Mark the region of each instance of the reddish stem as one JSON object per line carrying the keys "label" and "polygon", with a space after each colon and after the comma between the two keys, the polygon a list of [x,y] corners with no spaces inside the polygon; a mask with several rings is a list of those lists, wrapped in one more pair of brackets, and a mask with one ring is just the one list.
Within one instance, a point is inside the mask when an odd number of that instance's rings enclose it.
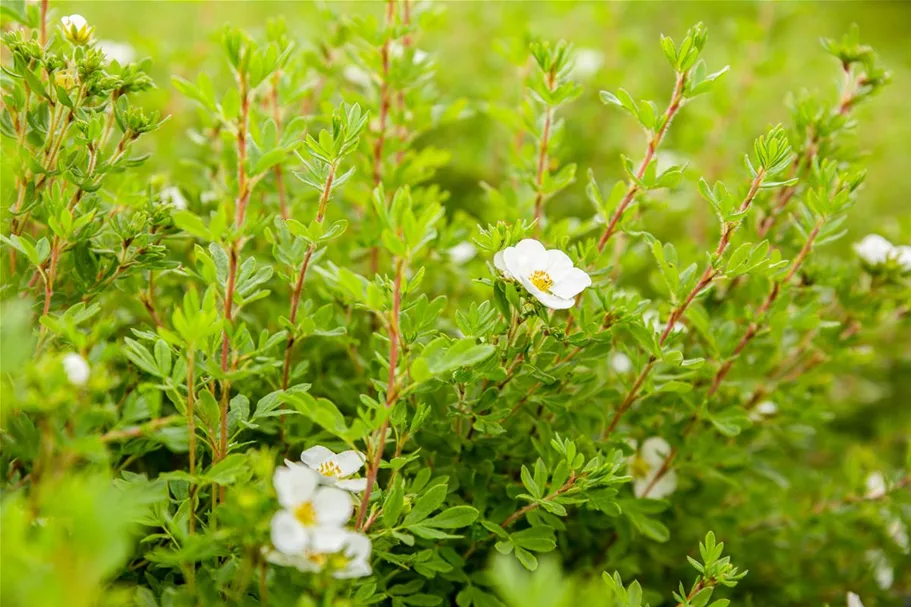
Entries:
{"label": "reddish stem", "polygon": [[389,428],[389,421],[388,410],[392,408],[398,396],[396,381],[396,371],[399,355],[399,317],[401,305],[401,286],[403,278],[404,266],[403,260],[399,260],[396,267],[396,272],[393,285],[393,306],[390,318],[390,332],[389,369],[387,381],[387,392],[385,404],[387,415],[379,431],[374,447],[373,459],[367,471],[367,485],[362,498],[356,524],[356,529],[363,529],[364,522],[370,498],[380,465]]}
{"label": "reddish stem", "polygon": [[[697,283],[691,290],[683,302],[671,312],[667,324],[660,337],[658,344],[660,348],[666,341],[672,333],[675,326],[698,295],[707,288],[720,272],[714,266],[721,258],[730,244],[730,239],[740,222],[725,224],[714,254],[714,262],[708,265]],[[657,362],[657,357],[652,355],[618,409],[608,427],[602,435],[602,439],[608,438],[616,428],[620,420],[636,399],[641,388]],[[749,209],[762,184],[765,174],[765,170],[760,170],[752,181],[749,191],[739,207],[738,212],[743,213]]]}
{"label": "reddish stem", "polygon": [[[295,323],[306,275],[312,255],[315,251],[315,245],[311,244],[308,248],[303,261],[291,296],[289,321],[293,327]],[[316,221],[321,224],[324,218],[336,172],[336,165],[331,163],[325,186],[320,198]],[[293,331],[289,336],[287,341],[282,378],[282,389],[286,391],[289,381],[291,354],[295,339]]]}
{"label": "reddish stem", "polygon": [[[637,177],[640,181],[665,135],[670,124],[682,105],[685,86],[688,72],[679,73],[671,101],[664,115],[659,129],[649,141],[645,156],[637,171]],[[597,248],[600,253],[617,229],[617,226],[627,208],[641,189],[639,185],[633,182],[613,214],[604,232],[599,240]]]}

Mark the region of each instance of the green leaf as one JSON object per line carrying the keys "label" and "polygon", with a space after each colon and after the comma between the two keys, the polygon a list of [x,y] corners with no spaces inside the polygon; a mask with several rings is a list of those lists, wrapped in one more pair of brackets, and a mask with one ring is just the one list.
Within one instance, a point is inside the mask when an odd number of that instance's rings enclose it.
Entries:
{"label": "green leaf", "polygon": [[467,526],[474,522],[477,518],[479,513],[476,508],[469,506],[455,506],[445,510],[439,514],[422,522],[426,526],[440,528],[458,528]]}

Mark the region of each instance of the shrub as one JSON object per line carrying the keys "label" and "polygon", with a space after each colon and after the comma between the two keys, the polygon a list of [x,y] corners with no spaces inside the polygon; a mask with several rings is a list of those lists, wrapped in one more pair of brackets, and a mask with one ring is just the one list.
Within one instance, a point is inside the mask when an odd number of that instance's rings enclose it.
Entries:
{"label": "shrub", "polygon": [[[797,93],[775,126],[752,123],[753,140],[720,172],[686,160],[701,144],[667,149],[680,120],[724,83],[728,69],[705,59],[708,31],[702,24],[653,45],[670,66],[669,100],[659,105],[613,83],[599,95],[614,124],[630,120],[644,138],[623,141],[620,171],[605,170],[576,153],[568,125],[602,56],[538,37],[500,49],[515,64],[521,99],[492,85],[486,98],[458,99],[436,84],[442,63],[422,49],[425,32],[439,27],[440,9],[403,1],[386,3],[383,16],[323,15],[323,40],[308,47],[279,19],[254,34],[226,25],[218,40],[230,79],[196,66],[159,85],[181,95],[174,111],[187,140],[169,157],[164,114],[152,108],[152,66],[78,15],[55,17],[44,4],[4,3],[3,154],[2,472],[2,601],[11,605],[568,605],[761,605],[853,604],[894,605],[910,582],[894,575],[909,564],[906,522],[910,513],[907,434],[884,443],[878,460],[859,446],[866,427],[857,407],[876,386],[871,372],[907,360],[910,248],[870,235],[849,258],[831,253],[864,200],[865,162],[856,138],[856,109],[889,84],[890,76],[855,30],[821,44],[842,84],[836,94]],[[498,165],[482,187],[466,186],[447,172],[453,162]],[[676,204],[717,223],[668,227]],[[445,133],[476,139],[477,159],[457,156],[466,149]]]}

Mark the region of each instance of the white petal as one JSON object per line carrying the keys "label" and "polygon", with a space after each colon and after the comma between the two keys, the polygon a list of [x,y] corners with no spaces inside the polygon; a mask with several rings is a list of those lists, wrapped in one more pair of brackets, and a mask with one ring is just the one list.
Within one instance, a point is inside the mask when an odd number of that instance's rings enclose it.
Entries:
{"label": "white petal", "polygon": [[116,61],[122,65],[125,65],[134,61],[136,56],[135,49],[129,44],[108,40],[98,40],[97,45],[109,60]]}
{"label": "white petal", "polygon": [[494,256],[493,261],[495,268],[501,272],[506,279],[513,279],[514,277],[507,268],[506,263],[504,258],[504,254],[505,250],[497,252]]}
{"label": "white petal", "polygon": [[546,251],[545,255],[546,259],[546,267],[542,268],[552,277],[557,280],[560,275],[573,269],[573,262],[566,253],[558,249],[552,249]]}
{"label": "white petal", "polygon": [[883,497],[886,493],[887,487],[884,475],[880,472],[874,472],[869,475],[866,480],[866,497],[872,499]]}
{"label": "white petal", "polygon": [[318,527],[311,530],[311,550],[317,553],[335,553],[341,551],[346,544],[348,532],[344,529],[336,527]]}
{"label": "white petal", "polygon": [[666,440],[660,437],[650,437],[643,442],[641,449],[641,457],[652,467],[660,467],[663,463],[665,458],[671,451],[671,447]]}
{"label": "white petal", "polygon": [[907,528],[901,519],[895,518],[888,526],[887,530],[890,536],[902,550],[906,554],[909,552],[909,538]]}
{"label": "white petal", "polygon": [[892,252],[893,255],[903,270],[907,271],[911,270],[911,246],[904,245],[906,246],[899,246],[894,248]]}
{"label": "white petal", "polygon": [[357,478],[355,479],[342,479],[338,480],[334,483],[338,488],[355,493],[359,493],[365,491],[367,486],[367,478]]}
{"label": "white petal", "polygon": [[316,518],[317,526],[342,526],[349,520],[353,512],[353,504],[349,493],[335,487],[323,487],[318,489],[312,500]]}
{"label": "white petal", "polygon": [[514,277],[526,276],[535,270],[545,270],[547,262],[546,250],[542,244],[536,240],[530,239],[524,239],[515,246],[506,248],[503,252],[503,257],[507,271]]}
{"label": "white petal", "polygon": [[555,282],[551,288],[551,292],[559,297],[567,299],[573,298],[592,284],[590,276],[583,270],[576,268],[571,268],[561,274],[552,274]]}
{"label": "white petal", "polygon": [[846,597],[847,603],[847,607],[864,607],[864,606],[860,599],[858,595],[852,592],[848,592]]}
{"label": "white petal", "polygon": [[337,579],[345,579],[361,577],[365,577],[371,575],[372,571],[370,564],[365,561],[352,561],[343,569],[333,572],[332,576]]}
{"label": "white petal", "polygon": [[370,539],[365,535],[361,533],[351,532],[347,532],[346,540],[345,555],[352,560],[365,560],[369,559],[372,549],[372,545]]}
{"label": "white petal", "polygon": [[855,243],[854,248],[857,254],[865,261],[870,264],[875,265],[885,263],[888,258],[894,249],[893,244],[878,234],[870,234],[863,238],[859,243]]}
{"label": "white petal", "polygon": [[333,451],[321,445],[318,445],[306,450],[301,454],[301,461],[310,468],[315,469],[322,463],[335,455]]}
{"label": "white petal", "polygon": [[342,477],[346,477],[358,471],[363,465],[365,461],[365,456],[360,452],[353,450],[347,450],[334,456],[333,460],[340,469]]}
{"label": "white petal", "polygon": [[612,368],[618,373],[625,374],[632,370],[632,361],[625,353],[617,352],[611,357],[610,362]]}
{"label": "white petal", "polygon": [[293,555],[298,554],[308,546],[309,538],[306,531],[300,524],[292,513],[286,510],[281,510],[274,515],[271,522],[271,536],[272,542],[278,551],[288,555]]}
{"label": "white petal", "polygon": [[319,482],[319,474],[301,465],[291,464],[291,465],[278,467],[274,473],[273,482],[279,503],[284,507],[291,509],[300,504],[311,499]]}
{"label": "white petal", "polygon": [[63,357],[62,362],[65,372],[70,383],[76,386],[82,386],[86,384],[90,375],[90,367],[83,357],[76,353],[69,353]]}
{"label": "white petal", "polygon": [[539,301],[547,307],[551,309],[569,309],[575,305],[575,300],[571,298],[569,299],[562,298],[552,294],[543,292],[539,289],[528,279],[527,275],[518,275],[519,281],[526,290]]}
{"label": "white petal", "polygon": [[447,253],[453,264],[460,265],[466,263],[475,257],[477,250],[475,246],[470,242],[464,241],[448,249]]}
{"label": "white petal", "polygon": [[74,27],[78,30],[82,29],[87,25],[87,21],[82,15],[78,14],[73,14],[71,15],[62,17],[61,21],[66,28]]}
{"label": "white petal", "polygon": [[658,469],[652,470],[646,477],[634,480],[634,493],[637,498],[662,499],[672,494],[677,489],[677,476],[675,470],[670,470],[659,479],[655,481],[657,475]]}

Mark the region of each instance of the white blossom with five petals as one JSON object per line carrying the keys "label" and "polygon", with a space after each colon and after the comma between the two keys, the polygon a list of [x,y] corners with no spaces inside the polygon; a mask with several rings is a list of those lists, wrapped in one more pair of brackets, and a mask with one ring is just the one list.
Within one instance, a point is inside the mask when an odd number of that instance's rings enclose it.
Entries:
{"label": "white blossom with five petals", "polygon": [[335,487],[320,486],[320,475],[302,464],[288,462],[276,470],[272,480],[282,509],[273,516],[271,523],[271,534],[272,542],[277,551],[287,556],[299,556],[330,540],[328,536],[340,531],[353,514],[353,504],[349,493]]}
{"label": "white blossom with five petals", "polygon": [[324,446],[318,445],[304,451],[301,455],[301,461],[310,469],[315,471],[320,475],[322,483],[328,485],[333,485],[341,489],[353,492],[363,492],[366,488],[367,478],[348,478],[362,467],[365,461],[364,455],[354,450],[348,450],[337,454]]}
{"label": "white blossom with five petals", "polygon": [[554,249],[548,250],[539,241],[532,239],[524,239],[514,246],[508,247],[494,255],[494,265],[506,279],[516,280],[536,299],[548,308],[555,309],[567,309],[574,306],[576,296],[592,284],[590,276],[584,271],[575,267],[571,259],[562,251]]}

